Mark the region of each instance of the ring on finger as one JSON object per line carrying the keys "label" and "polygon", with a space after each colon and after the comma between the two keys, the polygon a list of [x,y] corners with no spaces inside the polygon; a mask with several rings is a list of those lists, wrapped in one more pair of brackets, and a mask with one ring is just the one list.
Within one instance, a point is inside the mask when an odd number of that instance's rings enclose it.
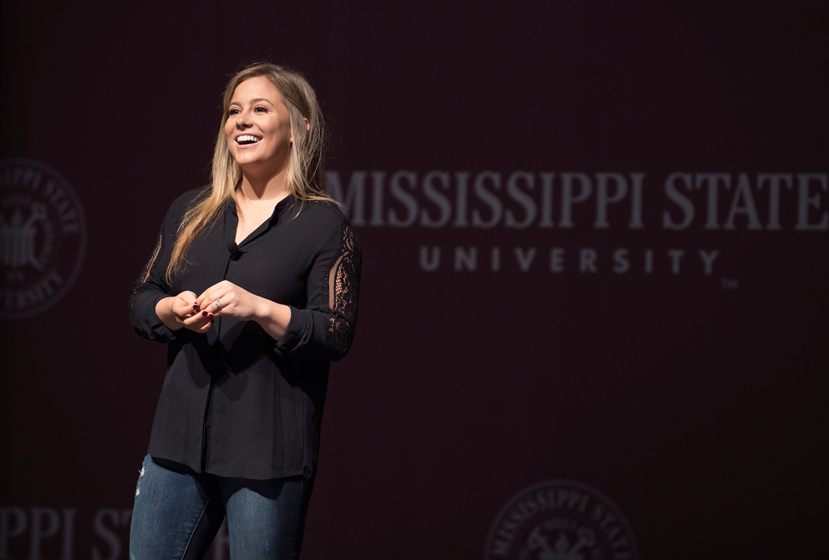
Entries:
{"label": "ring on finger", "polygon": [[220,298],[217,298],[216,302],[215,300],[213,304],[216,308],[217,307],[220,311],[223,307],[220,301]]}

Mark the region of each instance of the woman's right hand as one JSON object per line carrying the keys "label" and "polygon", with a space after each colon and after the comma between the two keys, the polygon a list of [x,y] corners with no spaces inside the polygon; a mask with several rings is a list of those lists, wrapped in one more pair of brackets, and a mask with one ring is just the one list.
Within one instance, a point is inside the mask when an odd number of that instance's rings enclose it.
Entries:
{"label": "woman's right hand", "polygon": [[207,332],[213,323],[213,315],[206,312],[197,311],[196,300],[196,294],[191,291],[185,291],[175,296],[164,298],[157,303],[155,311],[160,320],[171,330],[177,330],[184,328],[200,333]]}

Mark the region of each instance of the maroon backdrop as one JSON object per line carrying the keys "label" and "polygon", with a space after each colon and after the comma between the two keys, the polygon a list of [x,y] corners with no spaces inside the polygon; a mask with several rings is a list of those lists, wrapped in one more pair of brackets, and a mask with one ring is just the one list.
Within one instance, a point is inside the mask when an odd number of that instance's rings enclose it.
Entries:
{"label": "maroon backdrop", "polygon": [[[206,183],[224,81],[242,64],[266,58],[302,69],[317,89],[333,133],[328,163],[330,188],[348,208],[364,249],[359,332],[350,355],[332,368],[317,487],[312,500],[303,559],[529,558],[724,559],[826,558],[829,554],[827,427],[829,168],[829,51],[825,2],[711,5],[619,2],[359,2],[326,0],[292,5],[170,2],[159,4],[4,2],[2,6],[2,139],[0,171],[2,350],[0,397],[0,559],[125,559],[134,486],[163,377],[165,348],[134,336],[126,318],[127,294],[151,251],[164,211],[177,194]],[[209,558],[227,558],[226,544],[218,543]]]}

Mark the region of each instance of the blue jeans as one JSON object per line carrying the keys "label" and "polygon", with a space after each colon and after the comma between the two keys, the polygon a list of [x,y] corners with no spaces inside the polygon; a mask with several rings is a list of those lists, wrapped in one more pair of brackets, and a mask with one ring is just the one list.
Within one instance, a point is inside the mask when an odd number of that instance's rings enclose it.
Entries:
{"label": "blue jeans", "polygon": [[229,478],[197,473],[177,463],[153,459],[147,454],[137,485],[130,534],[130,560],[202,560],[226,515],[228,522],[231,560],[296,560],[299,556],[310,489],[303,476],[269,480]]}

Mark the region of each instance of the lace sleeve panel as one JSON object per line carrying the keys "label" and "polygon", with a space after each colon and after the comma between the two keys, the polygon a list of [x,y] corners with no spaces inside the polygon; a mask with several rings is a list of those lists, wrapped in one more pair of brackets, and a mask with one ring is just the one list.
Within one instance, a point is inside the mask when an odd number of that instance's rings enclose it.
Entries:
{"label": "lace sleeve panel", "polygon": [[357,316],[362,255],[357,238],[351,226],[347,225],[341,230],[340,249],[328,276],[328,294],[330,313],[327,326],[327,337],[329,346],[337,355],[344,356],[350,348],[355,333]]}

